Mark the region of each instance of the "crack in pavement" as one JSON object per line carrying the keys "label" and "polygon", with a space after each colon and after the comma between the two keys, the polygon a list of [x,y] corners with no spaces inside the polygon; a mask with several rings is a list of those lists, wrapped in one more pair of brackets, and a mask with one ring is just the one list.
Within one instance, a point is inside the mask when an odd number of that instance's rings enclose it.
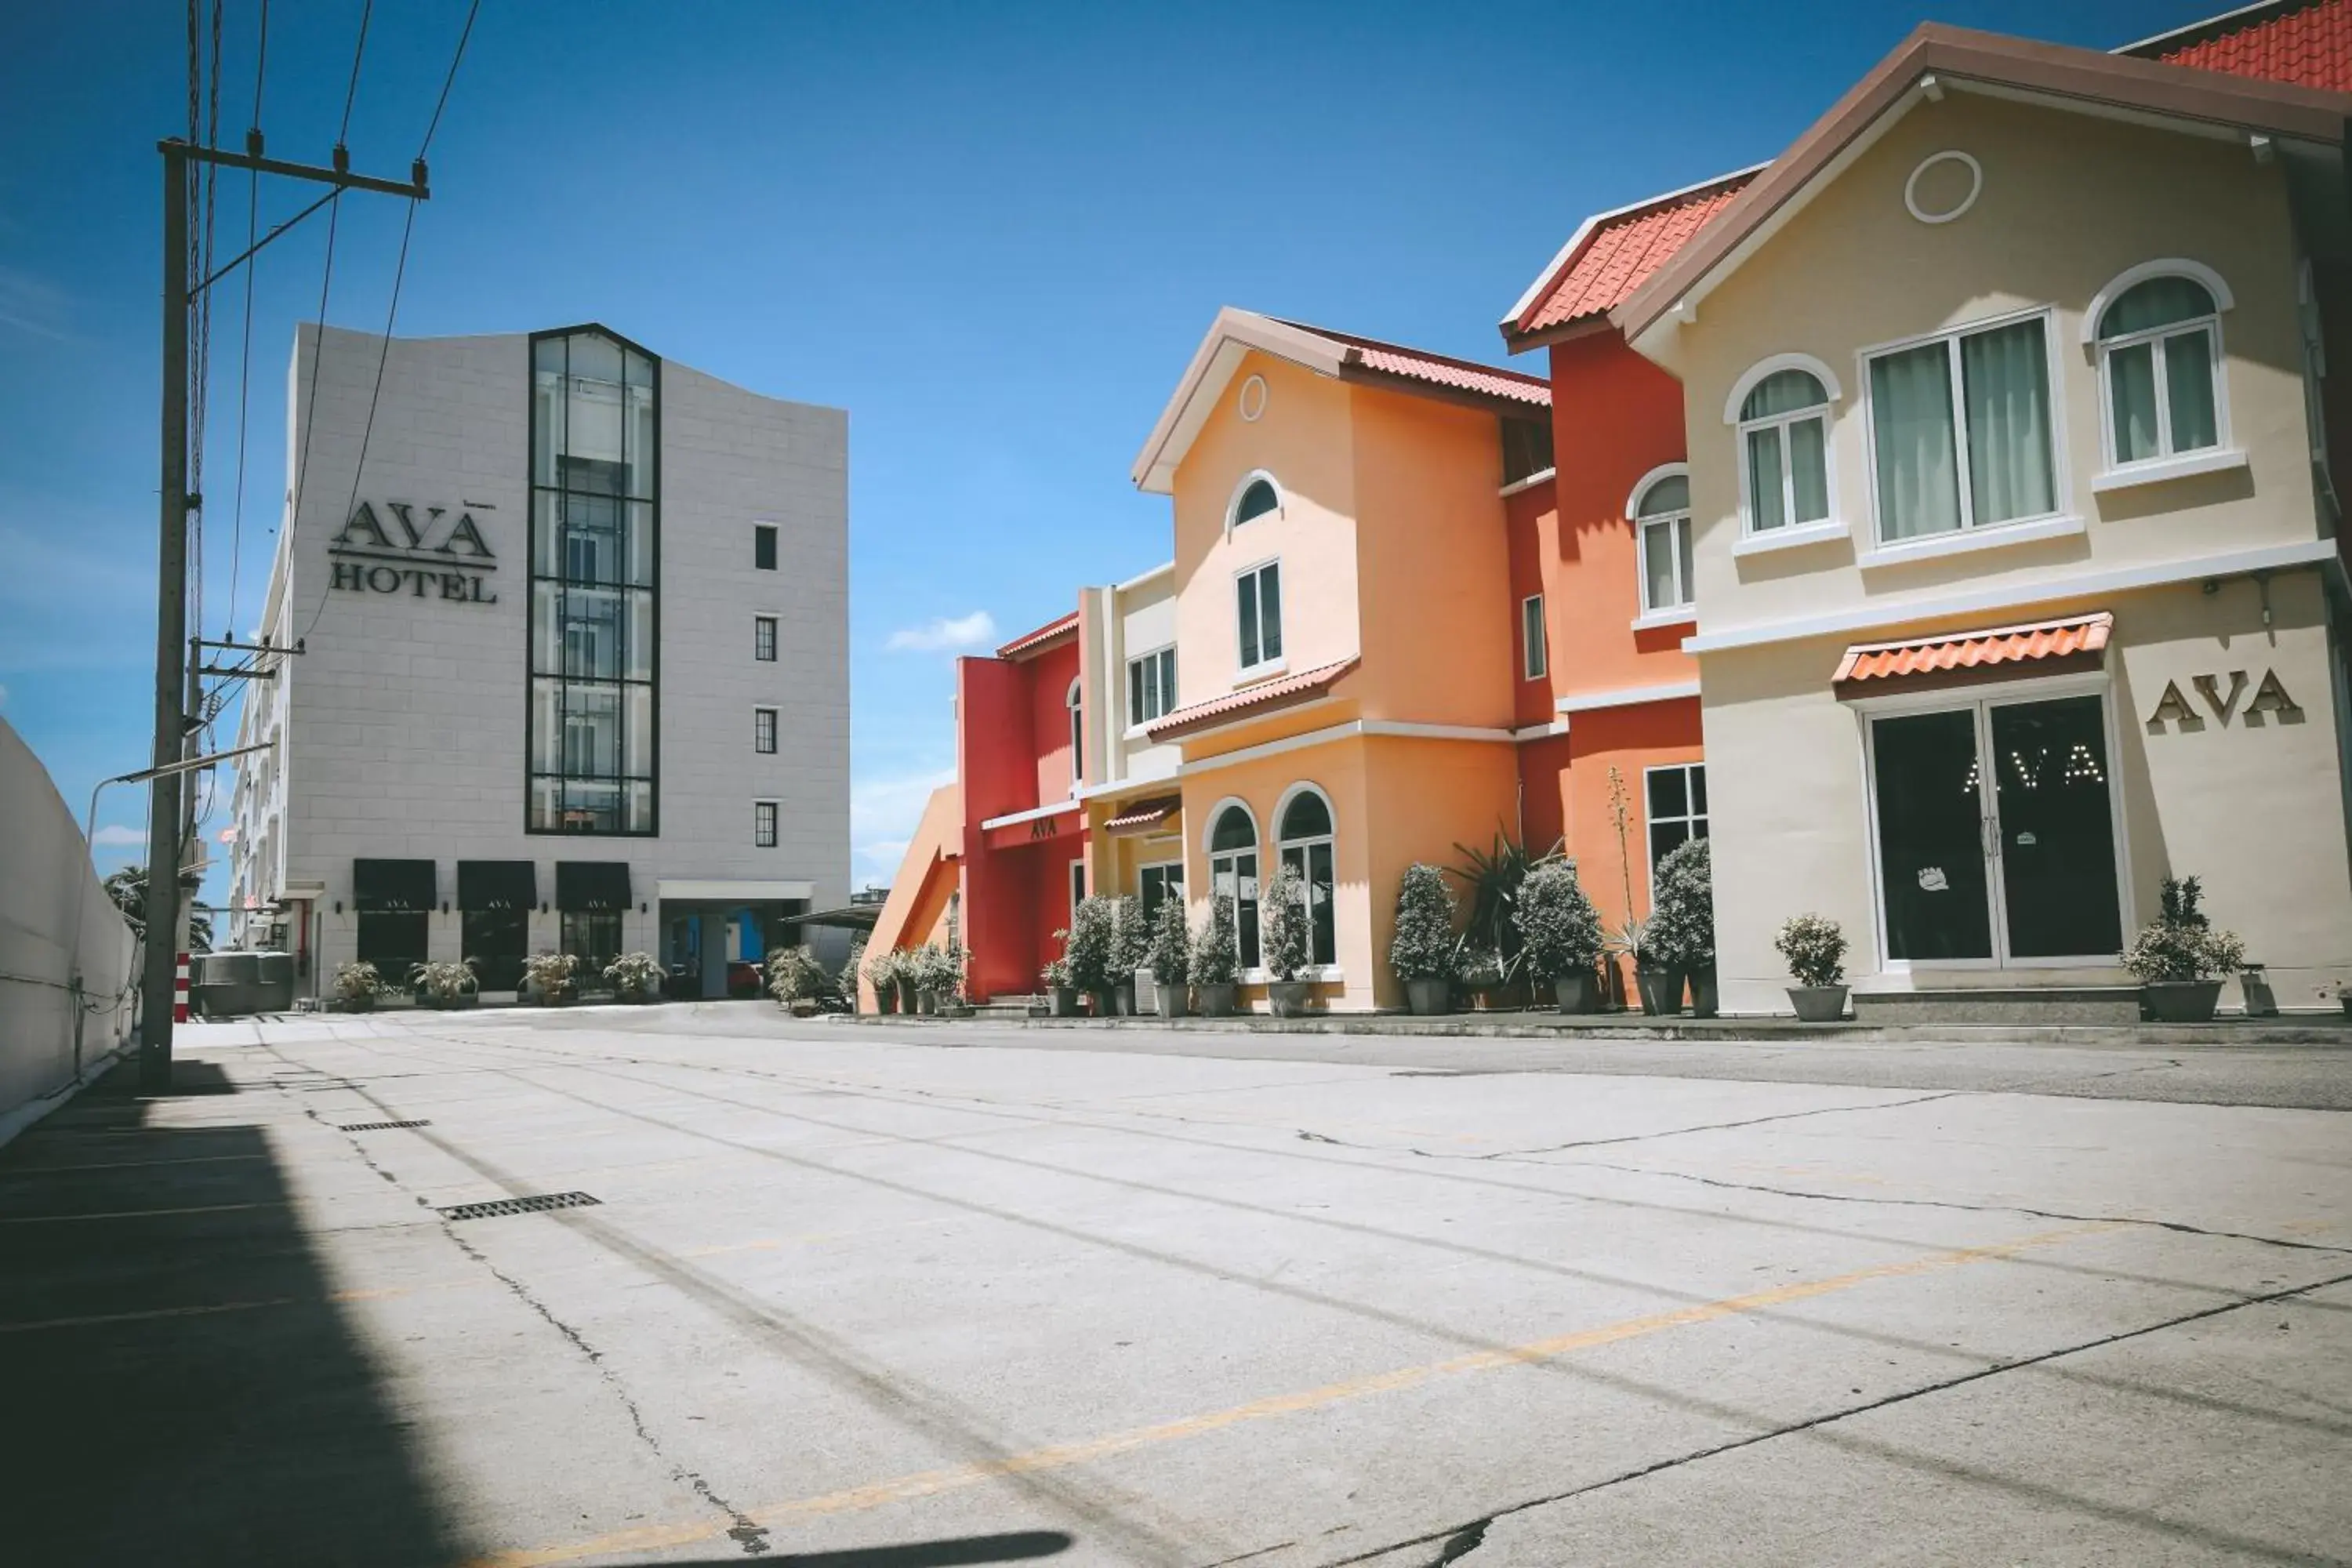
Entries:
{"label": "crack in pavement", "polygon": [[1560,1144],[1471,1156],[1428,1155],[1434,1158],[1465,1158],[1482,1160],[1519,1159],[1577,1149],[1639,1142],[1703,1131],[1732,1130],[1798,1119],[1853,1111],[1891,1110],[1945,1100],[1977,1091],[1944,1090],[1896,1100],[1821,1107],[1744,1119],[1664,1130],[1653,1132],[1575,1141]]}
{"label": "crack in pavement", "polygon": [[[1481,1542],[1487,1531],[1501,1519],[1570,1501],[1649,1477],[1785,1437],[1824,1429],[1851,1418],[2016,1372],[2252,1308],[2283,1302],[2352,1280],[2352,1271],[2295,1287],[2247,1296],[2055,1349],[2017,1358],[1662,1459],[1563,1491],[1510,1504],[1464,1525],[1454,1525],[1324,1563],[1321,1568],[1349,1568],[1412,1547],[1443,1541],[1447,1544],[1430,1568],[1440,1568],[1463,1554],[1444,1555],[1455,1542],[1475,1531]],[[1963,1479],[1989,1481],[2120,1521],[2177,1531],[2186,1528],[2041,1486],[1948,1464],[1945,1472]],[[2198,1538],[2273,1562],[2311,1562],[2310,1555],[2284,1553],[2266,1543],[2200,1530]],[[1906,1456],[1878,1444],[1883,1456],[1901,1462]],[[1848,1444],[1870,1452],[1874,1446],[1857,1437]]]}
{"label": "crack in pavement", "polygon": [[2206,1227],[2181,1221],[2146,1216],[2070,1213],[2012,1204],[1975,1204],[1950,1200],[1818,1192],[1711,1177],[1686,1172],[1591,1160],[1558,1162],[1554,1168],[1588,1168],[1675,1179],[1717,1188],[1835,1203],[1933,1208],[1987,1214],[2016,1214],[2053,1220],[2152,1227],[2207,1238],[2243,1241],[2284,1248],[2352,1257],[2352,1247],[2292,1240],[2263,1235]]}

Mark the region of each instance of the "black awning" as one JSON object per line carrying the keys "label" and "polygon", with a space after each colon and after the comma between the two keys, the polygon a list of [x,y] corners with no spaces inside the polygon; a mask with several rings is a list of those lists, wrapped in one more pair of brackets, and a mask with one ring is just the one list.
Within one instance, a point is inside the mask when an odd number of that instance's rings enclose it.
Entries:
{"label": "black awning", "polygon": [[429,912],[437,903],[436,862],[430,859],[356,858],[353,862],[353,894],[355,910],[360,912]]}
{"label": "black awning", "polygon": [[626,862],[589,862],[558,861],[556,868],[557,904],[560,910],[573,912],[607,912],[625,910],[631,900],[629,867]]}
{"label": "black awning", "polygon": [[535,862],[524,860],[474,861],[461,860],[457,864],[458,908],[463,911],[530,910],[538,901]]}

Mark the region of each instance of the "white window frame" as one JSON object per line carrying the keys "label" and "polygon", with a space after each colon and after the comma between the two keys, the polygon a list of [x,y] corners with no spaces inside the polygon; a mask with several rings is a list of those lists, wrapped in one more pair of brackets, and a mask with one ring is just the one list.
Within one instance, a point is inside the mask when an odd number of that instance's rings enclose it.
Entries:
{"label": "white window frame", "polygon": [[[1254,468],[1244,474],[1232,490],[1224,514],[1224,531],[1228,539],[1242,523],[1237,515],[1242,500],[1254,484],[1262,480],[1273,489],[1276,503],[1272,511],[1258,515],[1280,520],[1286,515],[1286,493],[1283,486],[1270,472],[1261,468]],[[1255,521],[1260,518],[1255,517],[1247,521]]]}
{"label": "white window frame", "polygon": [[1151,874],[1158,873],[1161,883],[1163,899],[1173,896],[1181,904],[1184,897],[1184,861],[1179,858],[1139,863],[1137,868],[1137,896],[1139,909],[1142,906],[1146,897],[1145,882]]}
{"label": "white window frame", "polygon": [[1640,502],[1654,486],[1670,478],[1689,479],[1688,464],[1676,462],[1658,466],[1642,476],[1628,497],[1623,514],[1633,528],[1637,545],[1637,601],[1642,612],[1633,624],[1636,629],[1690,622],[1696,620],[1695,584],[1682,581],[1684,550],[1678,537],[1672,564],[1679,599],[1674,604],[1654,605],[1649,601],[1649,524],[1666,522],[1676,524],[1685,536],[1692,530],[1692,510],[1687,506],[1680,512],[1661,512],[1644,518],[1639,510]]}
{"label": "white window frame", "polygon": [[[1870,526],[1869,552],[1896,560],[1916,552],[1923,555],[1947,552],[1953,541],[2002,533],[2014,528],[2050,532],[2053,524],[2071,524],[2074,520],[2066,433],[2066,403],[2053,306],[2042,304],[1978,319],[1935,331],[1871,345],[1857,351],[1858,377],[1864,414],[1863,440]],[[2053,510],[1990,523],[1976,523],[1969,470],[1964,376],[1958,347],[1959,340],[2035,319],[2042,321],[2049,403],[2049,437],[2053,479]],[[1873,361],[1933,344],[1944,344],[1951,391],[1960,527],[1946,532],[1892,542],[1884,537],[1876,474],[1875,408],[1870,372]]]}
{"label": "white window frame", "polygon": [[[1235,642],[1236,677],[1249,677],[1280,672],[1287,668],[1286,650],[1278,649],[1271,658],[1265,655],[1266,637],[1262,574],[1270,572],[1274,574],[1279,597],[1281,579],[1279,556],[1263,559],[1233,573]],[[1243,659],[1244,644],[1239,587],[1244,579],[1259,579],[1254,589],[1252,602],[1258,622],[1259,659],[1253,664]],[[1282,618],[1278,609],[1274,623],[1276,643],[1282,643]]]}
{"label": "white window frame", "polygon": [[[1300,977],[1317,981],[1339,977],[1336,899],[1338,885],[1336,846],[1338,814],[1327,791],[1313,782],[1301,780],[1291,784],[1277,800],[1273,818],[1276,831],[1275,861],[1276,872],[1287,864],[1291,850],[1297,849],[1300,858],[1300,912],[1309,924],[1309,962]],[[1307,874],[1312,847],[1322,845],[1330,852],[1333,869],[1333,900],[1334,951],[1329,962],[1314,962],[1312,951],[1312,889]],[[1312,795],[1320,801],[1333,830],[1329,833],[1295,837],[1281,837],[1283,824],[1292,805],[1302,795]],[[1261,934],[1264,915],[1261,907]]]}
{"label": "white window frame", "polygon": [[[1689,808],[1693,799],[1687,776],[1693,770],[1704,776],[1706,765],[1704,758],[1696,761],[1643,767],[1642,777],[1642,827],[1645,856],[1649,868],[1648,886],[1652,899],[1655,899],[1657,859],[1650,833],[1654,822],[1681,822],[1690,826],[1709,825],[1711,833],[1711,811],[1696,811]],[[1685,772],[1685,810],[1682,816],[1654,817],[1650,808],[1650,780],[1652,775],[1669,771]],[[1699,837],[1695,831],[1688,837]]]}
{"label": "white window frame", "polygon": [[[1772,355],[1750,367],[1735,384],[1725,407],[1725,423],[1735,430],[1742,540],[1780,541],[1843,533],[1834,450],[1835,408],[1843,397],[1838,379],[1825,363],[1807,354],[1789,353]],[[1796,518],[1794,475],[1789,426],[1815,419],[1822,421],[1825,517],[1799,522]],[[1781,457],[1783,516],[1787,521],[1774,529],[1759,528],[1752,510],[1750,434],[1769,428],[1779,428]],[[1743,420],[1740,412],[1749,394],[1766,379],[1790,369],[1811,374],[1821,385],[1825,395],[1822,403],[1780,415]]]}
{"label": "white window frame", "polygon": [[[754,708],[754,742],[755,754],[777,754],[780,743],[780,715],[777,708],[761,706]],[[766,731],[764,738],[768,743],[761,745],[761,721],[765,721]]]}
{"label": "white window frame", "polygon": [[[1204,893],[1213,902],[1217,891],[1221,862],[1228,862],[1244,854],[1251,855],[1255,865],[1252,879],[1258,889],[1247,901],[1259,910],[1261,950],[1256,955],[1243,951],[1239,919],[1243,900],[1239,892],[1241,879],[1237,866],[1233,868],[1235,886],[1234,934],[1240,965],[1245,975],[1255,973],[1263,979],[1262,960],[1263,925],[1263,893],[1266,879],[1265,860],[1265,837],[1247,803],[1235,796],[1226,796],[1207,812],[1201,842],[1210,873]],[[1239,809],[1249,825],[1253,842],[1248,849],[1212,849],[1217,826],[1229,809]]]}
{"label": "white window frame", "polygon": [[1521,599],[1520,639],[1522,647],[1522,679],[1529,681],[1546,679],[1549,673],[1548,652],[1548,630],[1544,618],[1545,595],[1538,593]]}
{"label": "white window frame", "polygon": [[774,800],[754,800],[754,848],[773,848],[778,847],[780,839],[780,803]]}
{"label": "white window frame", "polygon": [[1078,905],[1087,896],[1086,859],[1081,855],[1068,862],[1068,889],[1070,896],[1070,909],[1073,918]]}
{"label": "white window frame", "polygon": [[[2231,427],[2221,313],[2234,307],[2234,297],[2220,275],[2203,264],[2180,258],[2139,264],[2125,271],[2098,292],[2084,320],[2083,339],[2095,354],[2102,443],[2103,478],[2161,477],[2237,465]],[[2168,393],[2168,372],[2162,340],[2200,331],[2207,333],[2217,437],[2211,445],[2182,451],[2173,446]],[[2150,347],[2159,448],[2155,456],[2127,462],[2119,458],[2115,429],[2111,357],[2116,351],[2145,344]],[[2215,309],[2209,314],[2110,339],[2100,335],[2103,318],[2126,292],[2144,281],[2173,276],[2200,284],[2213,300]]]}
{"label": "white window frame", "polygon": [[[774,614],[754,613],[754,662],[779,662],[781,617]],[[760,652],[760,634],[763,624],[768,631],[768,654],[763,658]]]}
{"label": "white window frame", "polygon": [[[1134,729],[1163,717],[1176,707],[1174,685],[1176,657],[1176,646],[1171,642],[1128,658],[1126,698],[1129,709],[1129,729]],[[1158,689],[1159,700],[1156,707],[1137,700],[1139,687],[1139,675],[1147,665],[1150,668],[1152,685]]]}

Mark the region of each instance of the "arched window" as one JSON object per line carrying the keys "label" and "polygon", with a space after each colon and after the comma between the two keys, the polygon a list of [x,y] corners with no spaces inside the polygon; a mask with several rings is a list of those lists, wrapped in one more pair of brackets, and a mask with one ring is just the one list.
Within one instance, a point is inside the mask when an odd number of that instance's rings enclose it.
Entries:
{"label": "arched window", "polygon": [[1208,846],[1213,895],[1222,895],[1234,900],[1236,941],[1243,968],[1255,968],[1260,964],[1257,841],[1255,825],[1244,806],[1233,802],[1214,815]]}
{"label": "arched window", "polygon": [[1831,516],[1827,435],[1832,394],[1811,370],[1791,366],[1770,371],[1748,391],[1738,410],[1745,527],[1750,534],[1827,521]]}
{"label": "arched window", "polygon": [[2226,304],[2204,280],[2185,271],[2161,271],[2129,283],[2097,310],[2095,328],[2110,467],[2118,468],[2219,447],[2223,442],[2226,419],[2220,356],[2220,311]]}
{"label": "arched window", "polygon": [[1636,489],[1628,509],[1636,527],[1639,545],[1643,611],[1649,616],[1689,606],[1693,601],[1692,531],[1688,477],[1683,464],[1654,470]]}
{"label": "arched window", "polygon": [[1077,784],[1083,781],[1084,735],[1081,680],[1074,678],[1069,686],[1066,700],[1069,717],[1069,729],[1072,758],[1071,766],[1074,792]]}
{"label": "arched window", "polygon": [[1271,476],[1258,471],[1245,478],[1236,492],[1229,512],[1227,531],[1258,517],[1276,512],[1281,504],[1279,492]]}
{"label": "arched window", "polygon": [[1277,835],[1281,861],[1300,879],[1310,931],[1310,963],[1320,966],[1337,963],[1334,905],[1334,827],[1328,800],[1312,784],[1298,785],[1277,816]]}

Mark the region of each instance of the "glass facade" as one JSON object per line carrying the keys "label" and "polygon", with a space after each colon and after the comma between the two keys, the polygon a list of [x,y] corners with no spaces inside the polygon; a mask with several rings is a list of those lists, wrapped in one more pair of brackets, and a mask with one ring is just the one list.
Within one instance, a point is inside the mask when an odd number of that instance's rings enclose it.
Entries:
{"label": "glass facade", "polygon": [[657,740],[658,361],[599,331],[585,330],[538,336],[532,342],[530,617],[527,828],[533,832],[651,836],[657,828]]}

